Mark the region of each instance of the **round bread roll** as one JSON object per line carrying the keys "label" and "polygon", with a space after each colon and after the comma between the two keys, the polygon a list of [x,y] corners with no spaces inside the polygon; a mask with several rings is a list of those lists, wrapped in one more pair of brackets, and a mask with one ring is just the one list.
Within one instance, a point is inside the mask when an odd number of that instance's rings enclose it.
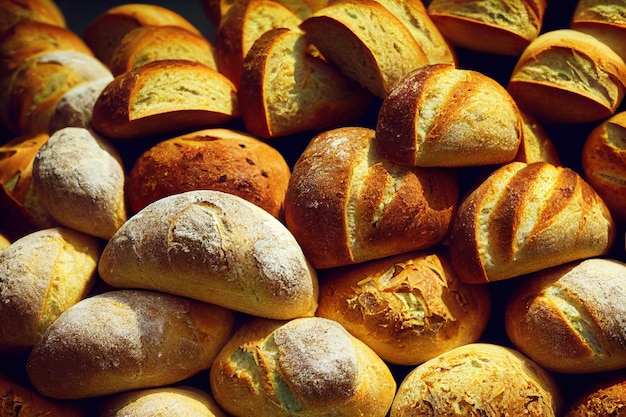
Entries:
{"label": "round bread roll", "polygon": [[582,167],[586,181],[597,191],[609,208],[615,219],[620,222],[626,222],[626,112],[621,112],[604,121],[591,131],[586,140],[582,150]]}
{"label": "round bread roll", "polygon": [[624,17],[626,14],[626,8],[623,3],[610,0],[577,0],[576,5],[571,19],[570,28],[593,36],[609,46],[626,61],[626,42],[623,40],[626,35],[626,21]]}
{"label": "round bread roll", "polygon": [[545,368],[556,372],[576,374],[607,371],[626,368],[626,325],[626,306],[623,301],[626,296],[626,264],[620,261],[598,258],[590,259],[540,271],[522,281],[507,305],[506,316],[506,332],[516,347]]}
{"label": "round bread roll", "polygon": [[36,194],[45,208],[57,222],[67,227],[104,239],[109,239],[127,219],[124,187],[125,183],[125,173],[119,153],[109,142],[89,129],[69,127],[55,132],[39,150],[33,162],[32,179]]}
{"label": "round bread roll", "polygon": [[428,415],[447,416],[465,415],[472,416],[519,416],[550,417],[561,416],[562,396],[552,376],[531,360],[515,350],[499,345],[483,343],[475,343],[459,347],[438,356],[412,370],[400,384],[390,412],[390,417],[415,417]]}
{"label": "round bread roll", "polygon": [[309,265],[296,240],[281,222],[266,211],[238,196],[213,190],[194,190],[162,198],[147,206],[128,220],[107,243],[100,258],[99,271],[101,278],[113,287],[150,289],[179,295],[215,304],[248,314],[271,318],[284,319],[313,315],[317,307],[318,285],[316,273]]}
{"label": "round bread roll", "polygon": [[22,0],[18,1],[12,0],[0,0],[0,35],[11,29],[16,24],[22,21],[27,20],[42,22],[62,27],[66,27],[66,21],[62,11],[53,0]]}
{"label": "round bread roll", "polygon": [[478,341],[489,321],[491,302],[487,286],[462,284],[457,278],[446,250],[410,253],[321,272],[319,305],[316,315],[337,321],[376,352],[386,362],[403,365],[417,365],[453,348]]}
{"label": "round bread roll", "polygon": [[361,127],[344,127],[323,132],[312,139],[294,166],[285,200],[285,221],[315,268],[321,269],[351,264],[426,248],[442,241],[446,235],[457,207],[459,188],[456,172],[443,168],[422,168],[395,165],[377,154],[374,140],[375,130]]}
{"label": "round bread roll", "polygon": [[27,360],[26,369],[33,386],[41,393],[49,397],[61,399],[74,399],[98,397],[132,390],[162,386],[179,382],[209,368],[232,333],[235,317],[234,312],[214,305],[172,295],[148,291],[119,290],[106,292],[82,300],[60,315],[48,329],[41,340],[32,350]]}
{"label": "round bread roll", "polygon": [[570,29],[560,29],[544,33],[531,42],[521,55],[511,75],[507,89],[522,110],[533,116],[543,123],[562,123],[566,124],[590,122],[600,120],[613,114],[622,102],[626,86],[626,64],[622,58],[608,46],[591,35]]}
{"label": "round bread roll", "polygon": [[187,191],[202,189],[210,189],[233,194],[245,199],[264,209],[277,218],[282,218],[283,204],[291,171],[283,156],[274,148],[253,136],[233,130],[216,128],[201,130],[162,141],[154,145],[137,158],[129,174],[127,182],[127,194],[130,207],[133,212],[137,212],[149,204],[163,197]]}
{"label": "round bread roll", "polygon": [[612,378],[604,381],[585,393],[576,398],[572,405],[563,417],[573,417],[622,416],[626,411],[626,379],[623,375],[616,378]]}
{"label": "round bread roll", "polygon": [[522,135],[522,119],[516,104],[505,89],[493,79],[477,71],[460,69],[448,64],[427,65],[408,74],[397,83],[382,103],[376,126],[376,142],[378,153],[398,164],[429,167],[435,166],[456,167],[497,164],[511,161],[517,153]]}
{"label": "round bread roll", "polygon": [[49,326],[66,310],[87,296],[95,282],[98,259],[101,251],[98,241],[93,237],[65,228],[52,228],[34,232],[15,241],[5,249],[0,251],[0,316],[2,320],[0,327],[0,351],[26,351],[38,343]]}
{"label": "round bread roll", "polygon": [[342,417],[357,416],[382,417],[386,416],[394,396],[396,384],[388,367],[375,353],[359,340],[350,335],[341,325],[331,320],[317,317],[295,319],[287,322],[256,318],[244,323],[222,350],[210,370],[211,388],[215,399],[225,411],[234,416],[274,417],[328,415]]}
{"label": "round bread roll", "polygon": [[97,80],[83,83],[71,88],[65,92],[57,104],[49,122],[48,132],[52,134],[58,130],[67,127],[74,127],[90,129],[93,110],[96,101],[101,93],[111,80],[107,79]]}

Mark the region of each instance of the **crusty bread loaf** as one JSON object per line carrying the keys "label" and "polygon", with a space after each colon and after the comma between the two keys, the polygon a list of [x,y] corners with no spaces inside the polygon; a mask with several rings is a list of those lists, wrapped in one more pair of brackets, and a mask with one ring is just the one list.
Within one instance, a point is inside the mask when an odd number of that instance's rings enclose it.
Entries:
{"label": "crusty bread loaf", "polygon": [[211,389],[216,400],[224,410],[235,416],[274,417],[328,415],[342,417],[355,416],[384,417],[389,409],[396,389],[396,384],[388,367],[372,350],[334,321],[317,317],[295,319],[287,322],[257,318],[248,321],[239,329],[220,353],[210,371]]}
{"label": "crusty bread loaf", "polygon": [[500,0],[494,1],[460,0],[432,0],[428,6],[429,14],[441,32],[454,46],[474,51],[507,55],[518,55],[540,34],[543,23],[543,17],[548,4],[546,0],[535,0],[513,1]]}
{"label": "crusty bread loaf", "polygon": [[239,95],[240,110],[246,129],[252,133],[264,138],[272,138],[310,131],[319,131],[345,125],[364,115],[372,99],[371,94],[318,56],[311,55],[308,51],[309,46],[305,33],[284,28],[277,28],[264,33],[250,49],[244,61],[240,82]]}
{"label": "crusty bread loaf", "polygon": [[84,128],[67,127],[57,131],[39,149],[33,163],[32,177],[36,195],[47,211],[58,223],[90,235],[104,239],[109,239],[127,219],[127,213],[125,197],[125,173],[120,154],[112,144],[92,131]]}
{"label": "crusty bread loaf", "polygon": [[29,20],[47,23],[62,27],[66,27],[66,22],[64,14],[53,0],[22,0],[18,1],[12,0],[0,0],[0,34],[4,33],[18,23],[25,20]]}
{"label": "crusty bread loaf", "polygon": [[626,42],[624,42],[624,36],[626,36],[626,20],[624,20],[624,4],[618,2],[603,0],[577,0],[575,9],[571,18],[570,28],[593,36],[609,46],[626,61]]}
{"label": "crusty bread loaf", "polygon": [[585,417],[608,416],[622,416],[626,410],[626,379],[624,375],[608,379],[590,389],[586,392],[578,396],[563,417]]}
{"label": "crusty bread loaf", "polygon": [[235,315],[232,311],[210,304],[172,295],[148,291],[119,290],[106,292],[86,298],[73,306],[57,318],[31,352],[27,360],[26,369],[33,386],[41,393],[49,397],[61,399],[75,399],[109,395],[125,391],[162,386],[179,382],[209,368],[232,333]]}
{"label": "crusty bread loaf", "polygon": [[225,76],[203,64],[186,60],[160,60],[142,66],[117,76],[102,92],[94,105],[92,116],[92,127],[104,136],[113,139],[128,139],[159,134],[163,135],[180,131],[219,125],[231,121],[239,116],[239,112],[236,88]]}
{"label": "crusty bread loaf", "polygon": [[91,128],[91,123],[94,104],[104,89],[112,80],[105,78],[76,85],[65,92],[57,103],[50,119],[48,126],[48,131],[51,135],[58,130],[67,127],[74,127],[87,129]]}
{"label": "crusty bread loaf", "polygon": [[557,167],[545,162],[528,163],[512,162],[494,171],[470,193],[461,203],[454,221],[449,242],[452,262],[461,280],[470,283],[480,283],[511,278],[580,259],[607,254],[615,239],[616,226],[608,208],[593,188],[574,171],[565,167]]}
{"label": "crusty bread loaf", "polygon": [[17,240],[0,252],[0,312],[3,321],[0,327],[0,351],[26,351],[38,343],[49,326],[66,310],[88,295],[95,282],[98,259],[101,251],[99,243],[96,238],[62,227],[36,231]]}
{"label": "crusty bread loaf", "polygon": [[626,264],[616,260],[600,258],[591,258],[537,272],[521,281],[508,303],[506,311],[506,333],[515,346],[546,369],[562,373],[594,373],[626,368],[626,328],[624,324],[626,317],[626,305],[622,302],[626,296]]}
{"label": "crusty bread loaf", "polygon": [[162,141],[154,145],[137,158],[128,176],[126,191],[129,204],[133,213],[139,211],[147,205],[163,197],[187,191],[199,189],[210,189],[230,193],[245,199],[264,209],[277,218],[282,218],[284,199],[291,171],[283,156],[273,147],[249,134],[229,129],[205,129]]}
{"label": "crusty bread loaf", "polygon": [[285,200],[285,223],[301,245],[307,257],[316,268],[327,268],[351,264],[426,248],[442,241],[447,233],[457,206],[459,190],[458,180],[455,172],[447,169],[410,167],[395,165],[377,154],[374,142],[374,130],[361,127],[344,127],[323,132],[312,139],[294,166]]}
{"label": "crusty bread loaf", "polygon": [[561,159],[553,142],[550,136],[541,124],[536,121],[535,118],[524,112],[521,112],[523,132],[517,154],[513,161],[528,163],[538,162],[542,161],[557,166],[562,166]]}
{"label": "crusty bread loaf", "polygon": [[490,295],[486,286],[464,284],[457,278],[446,250],[441,248],[426,251],[409,253],[320,272],[320,298],[316,316],[325,317],[339,322],[352,334],[368,345],[386,362],[403,365],[417,365],[453,348],[478,341],[486,327],[490,316],[491,304]]}
{"label": "crusty bread loaf", "polygon": [[626,132],[626,112],[620,112],[601,123],[589,133],[582,150],[582,166],[585,179],[598,193],[606,203],[615,219],[620,222],[626,222],[626,146],[625,142]]}
{"label": "crusty bread loaf", "polygon": [[203,36],[184,28],[176,26],[140,26],[130,31],[121,39],[110,60],[109,67],[115,76],[154,61],[169,59],[184,59],[201,63],[217,71],[217,66],[211,42]]}
{"label": "crusty bread loaf", "polygon": [[99,270],[102,280],[115,287],[145,288],[181,295],[257,316],[282,319],[313,315],[317,306],[318,291],[317,276],[307,262],[298,243],[280,221],[264,210],[240,197],[214,190],[196,190],[165,197],[147,206],[128,220],[108,242],[100,259]]}
{"label": "crusty bread loaf", "polygon": [[521,109],[533,116],[543,123],[563,123],[568,124],[590,122],[606,118],[614,113],[623,100],[626,83],[626,64],[622,58],[608,46],[596,38],[588,34],[568,29],[560,29],[544,33],[531,42],[521,55],[511,75],[507,88]]}
{"label": "crusty bread loaf", "polygon": [[517,106],[504,87],[491,78],[477,71],[460,69],[448,64],[426,65],[408,74],[397,83],[382,103],[376,127],[376,145],[380,154],[398,164],[418,166],[438,166],[457,167],[503,163],[511,161],[516,156],[522,135],[522,120]]}
{"label": "crusty bread loaf", "polygon": [[456,415],[471,416],[516,416],[553,417],[562,415],[562,395],[552,376],[531,360],[519,352],[500,345],[485,343],[475,343],[459,347],[438,356],[412,370],[400,384],[391,409],[390,417],[415,417],[427,415],[448,416]]}

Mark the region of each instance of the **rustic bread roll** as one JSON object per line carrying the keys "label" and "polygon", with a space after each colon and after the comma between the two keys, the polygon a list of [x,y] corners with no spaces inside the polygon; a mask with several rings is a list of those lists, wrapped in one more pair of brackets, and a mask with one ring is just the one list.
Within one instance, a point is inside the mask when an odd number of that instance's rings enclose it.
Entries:
{"label": "rustic bread roll", "polygon": [[217,66],[212,45],[207,38],[187,29],[176,26],[142,26],[129,31],[120,41],[111,58],[109,65],[112,73],[116,76],[145,64],[159,60],[172,59],[184,59],[201,63],[217,71]]}
{"label": "rustic bread roll", "polygon": [[112,139],[128,139],[219,125],[230,121],[239,116],[236,88],[225,76],[203,64],[186,60],[162,60],[147,64],[118,76],[104,89],[95,103],[92,114],[92,127],[105,136]]}
{"label": "rustic bread roll", "polygon": [[221,410],[209,393],[190,386],[182,385],[182,386],[147,389],[122,393],[103,399],[99,409],[98,417],[153,417],[158,416],[197,417],[226,417],[225,413]]}
{"label": "rustic bread roll", "polygon": [[108,79],[98,80],[82,83],[66,91],[56,105],[49,122],[48,127],[48,131],[51,135],[58,130],[67,127],[74,127],[87,129],[91,128],[91,122],[94,104],[104,89],[112,81]]}
{"label": "rustic bread roll", "polygon": [[617,260],[592,258],[540,271],[524,279],[513,294],[507,306],[505,323],[507,334],[516,347],[546,369],[562,373],[592,373],[626,368],[626,329],[623,324],[626,319],[626,307],[623,301],[626,294],[626,264]]}
{"label": "rustic bread roll", "polygon": [[428,415],[517,416],[552,417],[561,415],[562,405],[562,395],[551,375],[518,351],[494,344],[476,343],[459,347],[438,356],[412,370],[401,383],[391,408],[390,417],[414,417]]}
{"label": "rustic bread roll", "polygon": [[88,129],[68,127],[55,132],[39,150],[33,162],[32,179],[36,194],[47,211],[58,223],[81,232],[104,239],[109,239],[127,219],[127,212],[125,198],[125,173],[119,152],[105,139]]}
{"label": "rustic bread roll", "polygon": [[26,351],[38,343],[49,326],[66,310],[87,296],[95,282],[98,259],[101,251],[98,241],[94,238],[79,232],[61,227],[37,231],[18,239],[0,253],[0,314],[2,321],[0,328],[0,351]]}
{"label": "rustic bread roll", "polygon": [[231,334],[234,324],[235,312],[210,304],[166,294],[148,291],[119,290],[106,292],[84,299],[66,311],[50,326],[40,342],[32,350],[28,358],[26,369],[31,382],[38,391],[49,397],[61,399],[76,399],[103,396],[137,389],[157,387],[179,382],[209,368]]}
{"label": "rustic bread roll", "polygon": [[417,365],[456,347],[478,341],[486,327],[490,316],[490,295],[486,286],[462,284],[457,278],[446,251],[442,249],[410,253],[321,272],[319,305],[316,315],[337,321],[389,363],[404,365]]}
{"label": "rustic bread roll", "polygon": [[508,55],[519,55],[541,32],[547,1],[543,0],[506,1],[502,0],[495,1],[463,0],[432,0],[428,6],[428,13],[441,32],[454,46],[480,52]]}
{"label": "rustic bread roll", "polygon": [[377,154],[374,142],[374,130],[360,127],[344,127],[323,132],[312,139],[294,166],[285,200],[285,217],[286,225],[301,245],[307,257],[315,268],[327,268],[351,264],[426,248],[442,241],[447,233],[457,206],[459,190],[458,179],[455,172],[447,169],[408,167],[395,165]]}
{"label": "rustic bread roll", "polygon": [[604,43],[592,36],[582,32],[566,29],[559,29],[542,34],[529,44],[520,57],[511,75],[507,89],[522,110],[533,116],[543,123],[580,123],[596,121],[608,117],[614,113],[623,100],[626,81],[626,65],[620,56]]}
{"label": "rustic bread roll", "polygon": [[579,31],[586,33],[595,37],[612,48],[620,57],[626,61],[626,42],[623,40],[626,35],[626,8],[623,3],[604,0],[577,0],[576,5],[571,19],[570,28]]}
{"label": "rustic bread roll", "polygon": [[137,212],[149,204],[163,197],[187,191],[202,189],[211,189],[236,195],[251,202],[267,211],[275,217],[282,218],[283,204],[291,171],[289,166],[281,154],[274,148],[251,135],[228,129],[205,129],[159,142],[147,150],[137,158],[129,174],[127,182],[127,197],[132,212]]}
{"label": "rustic bread roll", "polygon": [[525,163],[542,162],[546,162],[556,166],[562,166],[560,157],[550,135],[546,131],[531,115],[521,112],[523,132],[517,154],[513,160]]}
{"label": "rustic bread roll", "polygon": [[609,208],[614,218],[620,222],[626,222],[626,112],[620,112],[601,123],[589,133],[582,150],[582,167],[586,181],[597,191]]}
{"label": "rustic bread roll", "polygon": [[623,415],[626,410],[626,378],[622,376],[604,381],[596,386],[592,389],[576,398],[568,410],[563,417],[584,417],[607,416],[618,416]]}
{"label": "rustic bread roll", "polygon": [[53,0],[0,0],[0,34],[4,33],[21,21],[28,20],[42,22],[62,27],[66,27],[66,23],[65,18],[61,10]]}
{"label": "rustic bread roll", "polygon": [[528,163],[512,162],[494,171],[468,195],[461,203],[453,224],[449,244],[452,262],[461,280],[468,283],[482,283],[512,278],[576,260],[606,254],[615,240],[616,226],[608,208],[596,192],[574,171],[565,167],[557,167],[545,162]]}
{"label": "rustic bread roll", "polygon": [[245,59],[240,81],[239,100],[242,119],[248,131],[263,138],[271,138],[309,131],[318,131],[345,125],[363,116],[368,108],[372,98],[371,94],[330,65],[323,59],[308,53],[309,44],[304,33],[283,28],[277,28],[264,33],[251,48]]}
{"label": "rustic bread roll", "polygon": [[149,205],[129,219],[107,243],[99,262],[99,272],[102,279],[112,286],[150,289],[189,297],[253,315],[271,318],[286,319],[313,315],[317,306],[318,291],[317,276],[307,262],[298,243],[280,221],[264,210],[240,197],[214,190],[196,190],[162,198]]}
{"label": "rustic bread roll", "polygon": [[517,153],[522,135],[522,119],[516,104],[504,88],[493,79],[476,71],[456,68],[450,64],[427,65],[408,74],[397,83],[382,103],[376,126],[376,143],[379,154],[399,164],[417,166],[438,166],[457,167],[503,163],[511,161]]}
{"label": "rustic bread roll", "polygon": [[375,353],[359,340],[351,335],[339,324],[331,320],[317,317],[295,319],[287,322],[256,318],[244,323],[222,350],[210,370],[210,382],[214,397],[224,410],[234,416],[278,417],[300,415],[305,416],[322,415],[384,417],[389,409],[396,389],[396,384],[388,367]]}

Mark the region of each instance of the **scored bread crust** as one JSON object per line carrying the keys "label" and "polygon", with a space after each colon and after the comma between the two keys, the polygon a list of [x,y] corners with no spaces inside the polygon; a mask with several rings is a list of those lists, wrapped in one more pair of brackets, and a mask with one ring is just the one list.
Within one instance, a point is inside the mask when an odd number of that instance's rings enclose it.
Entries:
{"label": "scored bread crust", "polygon": [[626,46],[623,41],[624,36],[626,36],[626,22],[623,17],[625,12],[625,5],[620,3],[602,0],[578,0],[571,19],[570,28],[593,36],[609,46],[626,61]]}

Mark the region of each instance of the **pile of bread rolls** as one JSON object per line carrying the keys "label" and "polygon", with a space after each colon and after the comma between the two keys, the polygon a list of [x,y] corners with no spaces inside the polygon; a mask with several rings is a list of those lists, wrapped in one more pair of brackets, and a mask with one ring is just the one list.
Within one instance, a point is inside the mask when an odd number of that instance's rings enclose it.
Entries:
{"label": "pile of bread rolls", "polygon": [[603,0],[580,0],[567,6],[539,0],[489,2],[436,0],[199,0],[207,29],[197,27],[178,11],[155,4],[123,3],[100,12],[80,34],[68,27],[63,10],[51,0],[0,1],[0,288],[0,414],[4,416],[338,416],[397,417],[449,415],[546,416],[621,415],[626,412],[626,131],[626,6]]}

